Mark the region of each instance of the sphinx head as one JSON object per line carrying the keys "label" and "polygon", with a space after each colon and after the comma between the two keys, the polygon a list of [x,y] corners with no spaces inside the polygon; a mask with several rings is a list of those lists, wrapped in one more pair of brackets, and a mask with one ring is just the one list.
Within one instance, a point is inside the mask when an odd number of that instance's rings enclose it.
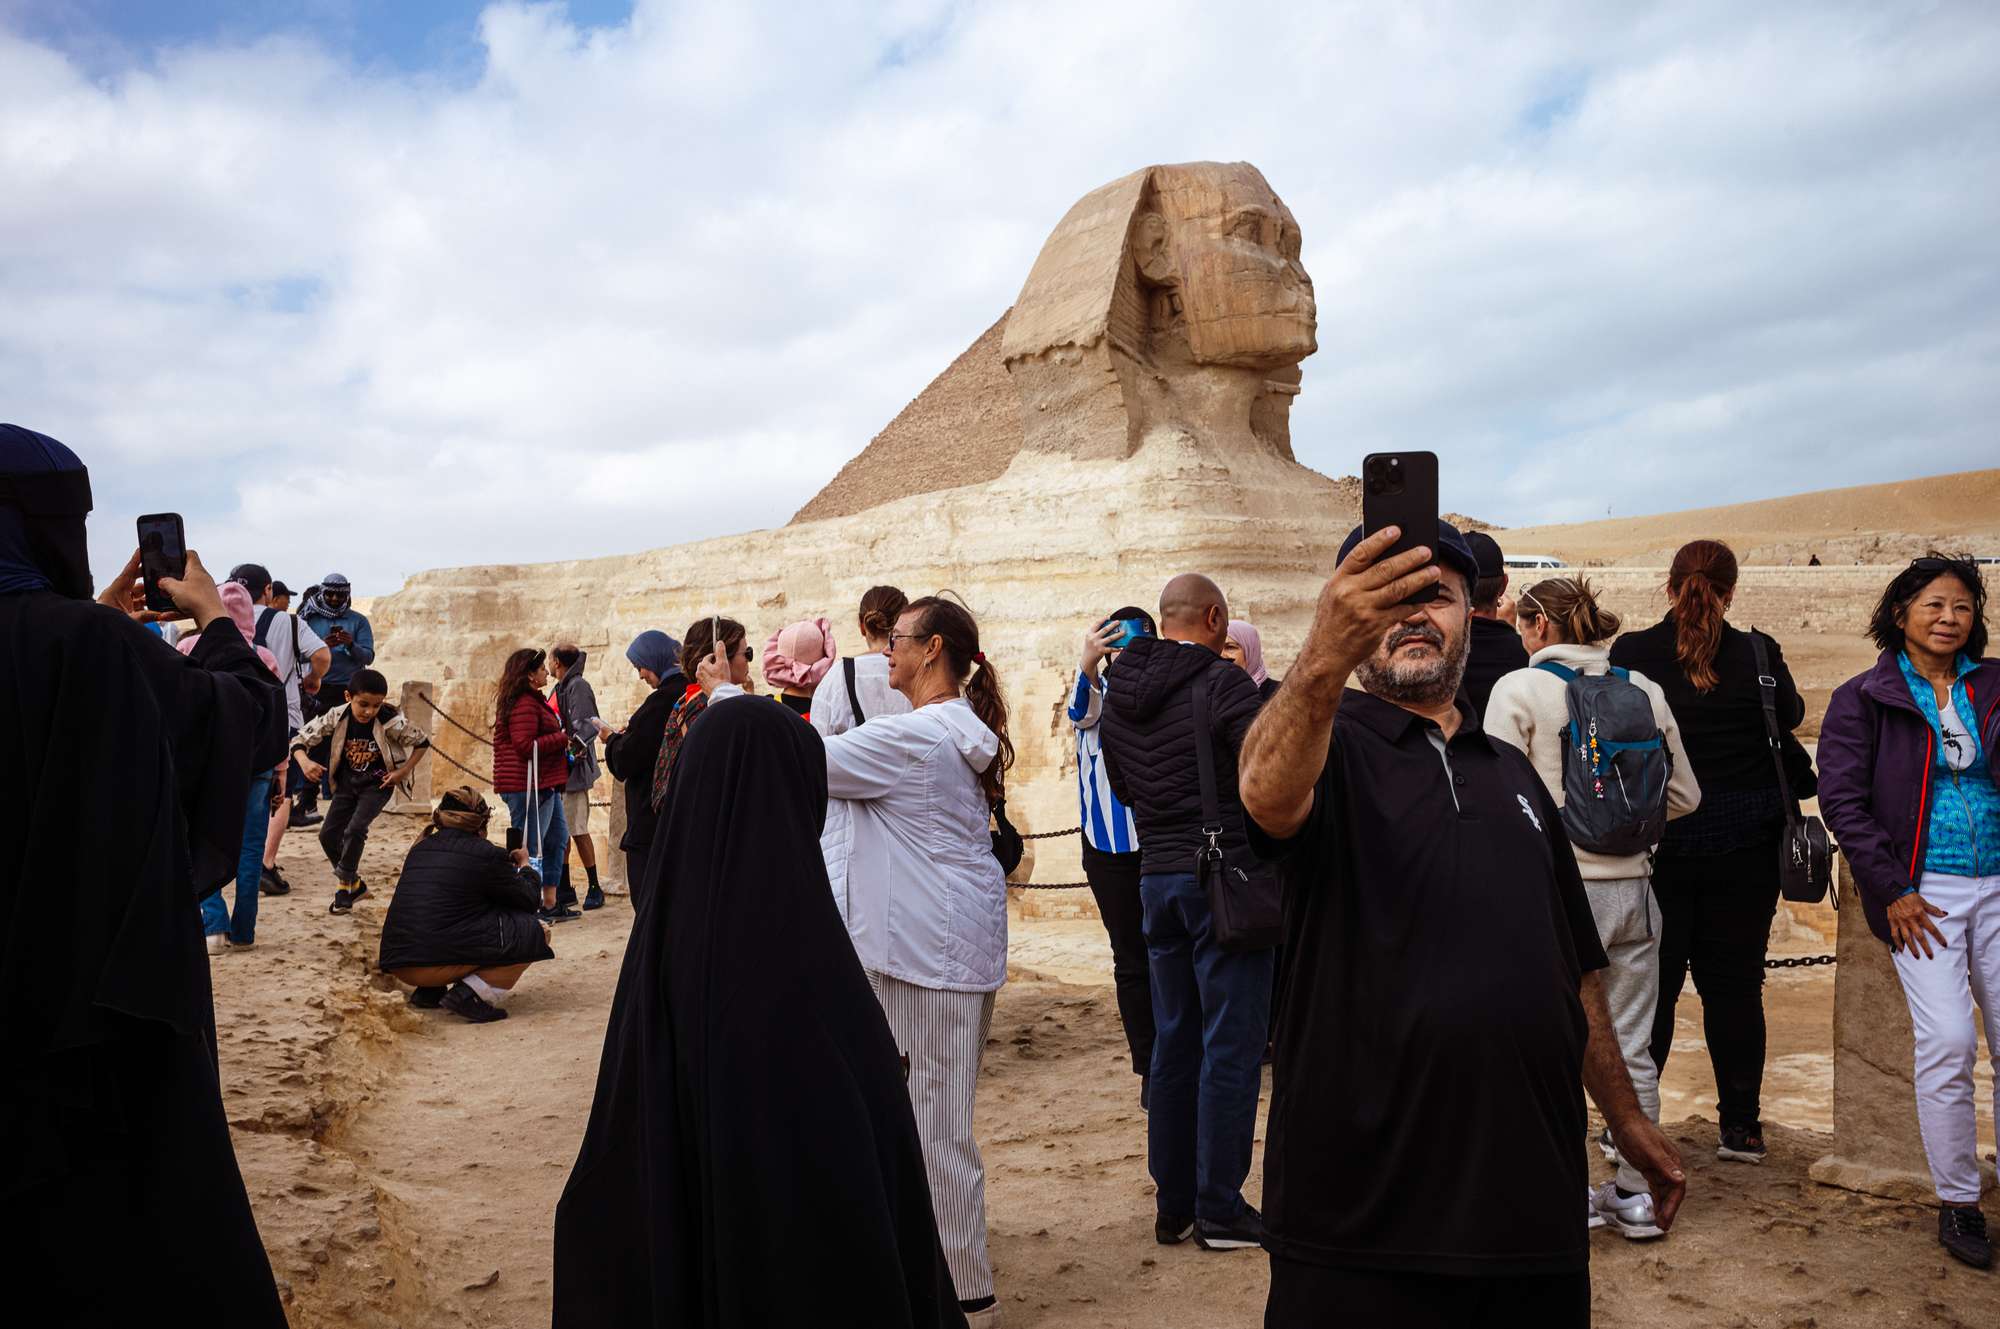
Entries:
{"label": "sphinx head", "polygon": [[1310,279],[1301,264],[1297,221],[1257,170],[1247,163],[1149,167],[1093,192],[1075,205],[1048,239],[1009,318],[1002,354],[1020,393],[1025,447],[1086,457],[1130,455],[1150,430],[1163,426],[1222,449],[1263,446],[1289,459],[1288,409],[1299,382],[1298,364],[1316,349],[1316,312]]}

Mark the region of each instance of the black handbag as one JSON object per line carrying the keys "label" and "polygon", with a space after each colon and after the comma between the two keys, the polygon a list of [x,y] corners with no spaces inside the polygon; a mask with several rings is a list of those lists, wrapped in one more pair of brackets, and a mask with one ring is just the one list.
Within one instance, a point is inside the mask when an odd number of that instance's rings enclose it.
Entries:
{"label": "black handbag", "polygon": [[1005,812],[1005,802],[1003,798],[996,801],[992,808],[992,815],[995,825],[990,834],[993,855],[1003,868],[1003,875],[1010,877],[1019,866],[1024,856],[1025,844],[1023,837],[1008,818]]}
{"label": "black handbag", "polygon": [[1777,774],[1785,824],[1779,848],[1779,881],[1782,898],[1793,902],[1818,903],[1826,898],[1831,884],[1833,847],[1821,819],[1800,816],[1788,767],[1785,735],[1777,719],[1776,680],[1771,671],[1764,637],[1753,628],[1750,634],[1756,665],[1766,734]]}
{"label": "black handbag", "polygon": [[1196,679],[1192,691],[1196,751],[1201,799],[1203,844],[1196,851],[1196,877],[1210,904],[1212,936],[1225,951],[1249,951],[1276,948],[1283,940],[1282,887],[1274,868],[1246,851],[1224,851],[1220,842],[1223,829],[1218,798],[1206,674]]}

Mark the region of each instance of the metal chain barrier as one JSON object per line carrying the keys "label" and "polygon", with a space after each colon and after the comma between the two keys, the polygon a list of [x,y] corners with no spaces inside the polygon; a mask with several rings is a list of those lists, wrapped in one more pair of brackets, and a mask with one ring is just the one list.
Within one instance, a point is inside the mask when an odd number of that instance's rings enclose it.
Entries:
{"label": "metal chain barrier", "polygon": [[432,707],[434,713],[469,736],[489,747],[492,747],[492,740],[471,729],[438,706],[434,699],[426,693],[418,692],[419,696]]}
{"label": "metal chain barrier", "polygon": [[1058,838],[1081,834],[1082,827],[1080,826],[1065,830],[1039,833],[1023,834],[1021,838],[1025,840],[1037,840]]}
{"label": "metal chain barrier", "polygon": [[1808,967],[1822,965],[1833,965],[1838,962],[1836,955],[1821,955],[1817,956],[1772,958],[1765,961],[1765,968],[1770,969]]}
{"label": "metal chain barrier", "polygon": [[492,783],[489,779],[461,763],[433,745],[428,750],[434,755],[449,763],[474,779],[490,787]]}

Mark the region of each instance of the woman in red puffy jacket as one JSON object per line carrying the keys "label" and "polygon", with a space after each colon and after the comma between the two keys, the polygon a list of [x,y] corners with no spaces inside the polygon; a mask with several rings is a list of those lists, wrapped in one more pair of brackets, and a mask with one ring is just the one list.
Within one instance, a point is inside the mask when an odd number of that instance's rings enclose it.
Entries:
{"label": "woman in red puffy jacket", "polygon": [[534,861],[541,876],[545,920],[558,921],[580,917],[577,911],[556,906],[555,889],[568,848],[568,833],[562,805],[562,791],[568,777],[567,733],[541,691],[548,683],[545,651],[524,647],[512,653],[506,661],[497,694],[494,730],[494,787],[509,810],[513,827],[522,832],[523,845],[539,855]]}

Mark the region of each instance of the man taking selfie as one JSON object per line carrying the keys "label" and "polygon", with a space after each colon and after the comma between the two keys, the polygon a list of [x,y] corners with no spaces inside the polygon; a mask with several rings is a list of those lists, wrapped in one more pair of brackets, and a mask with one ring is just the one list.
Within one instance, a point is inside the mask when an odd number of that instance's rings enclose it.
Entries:
{"label": "man taking selfie", "polygon": [[1247,734],[1239,783],[1255,849],[1288,862],[1284,989],[1265,1166],[1265,1244],[1273,1258],[1266,1327],[1318,1325],[1335,1305],[1356,1323],[1408,1326],[1588,1325],[1590,1309],[1583,1088],[1590,1090],[1623,1153],[1649,1181],[1661,1227],[1670,1227],[1685,1189],[1678,1153],[1641,1109],[1621,1057],[1597,973],[1606,963],[1557,808],[1525,755],[1483,734],[1477,714],[1457,702],[1469,646],[1469,601],[1480,568],[1460,533],[1440,521],[1437,545],[1383,558],[1400,532],[1350,533],[1292,673]]}

